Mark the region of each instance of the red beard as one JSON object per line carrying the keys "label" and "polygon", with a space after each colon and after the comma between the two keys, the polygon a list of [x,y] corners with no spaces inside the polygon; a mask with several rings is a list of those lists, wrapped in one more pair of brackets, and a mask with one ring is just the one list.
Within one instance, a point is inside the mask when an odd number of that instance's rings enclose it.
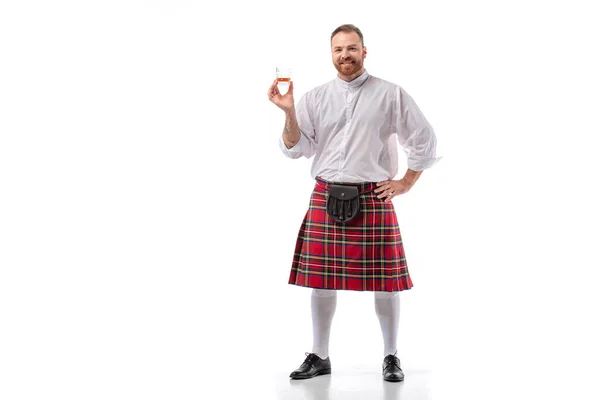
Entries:
{"label": "red beard", "polygon": [[359,71],[362,67],[362,63],[363,62],[352,59],[353,60],[347,60],[352,62],[352,63],[344,65],[338,62],[334,63],[335,68],[337,69],[339,73],[343,75],[350,76],[354,74]]}

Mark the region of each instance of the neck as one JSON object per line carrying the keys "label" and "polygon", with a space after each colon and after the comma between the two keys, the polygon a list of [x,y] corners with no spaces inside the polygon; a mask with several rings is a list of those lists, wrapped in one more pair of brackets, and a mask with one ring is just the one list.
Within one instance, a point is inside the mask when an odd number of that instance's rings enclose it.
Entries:
{"label": "neck", "polygon": [[362,74],[365,71],[364,66],[362,68],[354,74],[350,75],[342,75],[339,71],[338,73],[338,77],[343,80],[347,82],[351,82],[352,81]]}

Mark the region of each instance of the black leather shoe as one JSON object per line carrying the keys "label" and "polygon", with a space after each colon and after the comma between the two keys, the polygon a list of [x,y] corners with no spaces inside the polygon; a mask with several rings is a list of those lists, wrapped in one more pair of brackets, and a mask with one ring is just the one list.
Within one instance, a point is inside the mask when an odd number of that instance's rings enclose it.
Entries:
{"label": "black leather shoe", "polygon": [[384,358],[383,365],[383,379],[386,381],[395,382],[404,381],[404,374],[400,366],[400,360],[394,355],[390,354]]}
{"label": "black leather shoe", "polygon": [[329,357],[323,360],[314,353],[305,353],[307,356],[305,360],[299,368],[294,371],[290,374],[290,378],[295,379],[308,379],[320,375],[331,374],[331,365]]}

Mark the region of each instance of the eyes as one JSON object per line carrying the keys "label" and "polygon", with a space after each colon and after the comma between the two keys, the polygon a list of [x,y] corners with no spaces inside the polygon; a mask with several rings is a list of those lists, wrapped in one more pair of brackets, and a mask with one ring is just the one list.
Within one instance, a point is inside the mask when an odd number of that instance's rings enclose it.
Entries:
{"label": "eyes", "polygon": [[[356,47],[351,47],[347,49],[350,51],[358,51],[358,48]],[[337,48],[335,49],[334,50],[335,53],[338,53],[343,49]]]}

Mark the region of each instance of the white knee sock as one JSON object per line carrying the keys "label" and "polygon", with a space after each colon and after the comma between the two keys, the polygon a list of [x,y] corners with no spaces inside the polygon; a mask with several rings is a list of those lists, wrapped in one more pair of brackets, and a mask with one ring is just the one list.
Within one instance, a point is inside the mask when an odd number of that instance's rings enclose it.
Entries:
{"label": "white knee sock", "polygon": [[375,309],[380,325],[383,337],[384,345],[384,357],[390,354],[395,354],[397,350],[397,339],[399,322],[400,300],[398,292],[375,292],[374,297]]}
{"label": "white knee sock", "polygon": [[313,289],[311,296],[311,304],[313,331],[313,347],[312,352],[317,354],[320,358],[325,359],[329,356],[329,341],[332,322],[336,307],[337,301],[337,293],[335,290]]}

